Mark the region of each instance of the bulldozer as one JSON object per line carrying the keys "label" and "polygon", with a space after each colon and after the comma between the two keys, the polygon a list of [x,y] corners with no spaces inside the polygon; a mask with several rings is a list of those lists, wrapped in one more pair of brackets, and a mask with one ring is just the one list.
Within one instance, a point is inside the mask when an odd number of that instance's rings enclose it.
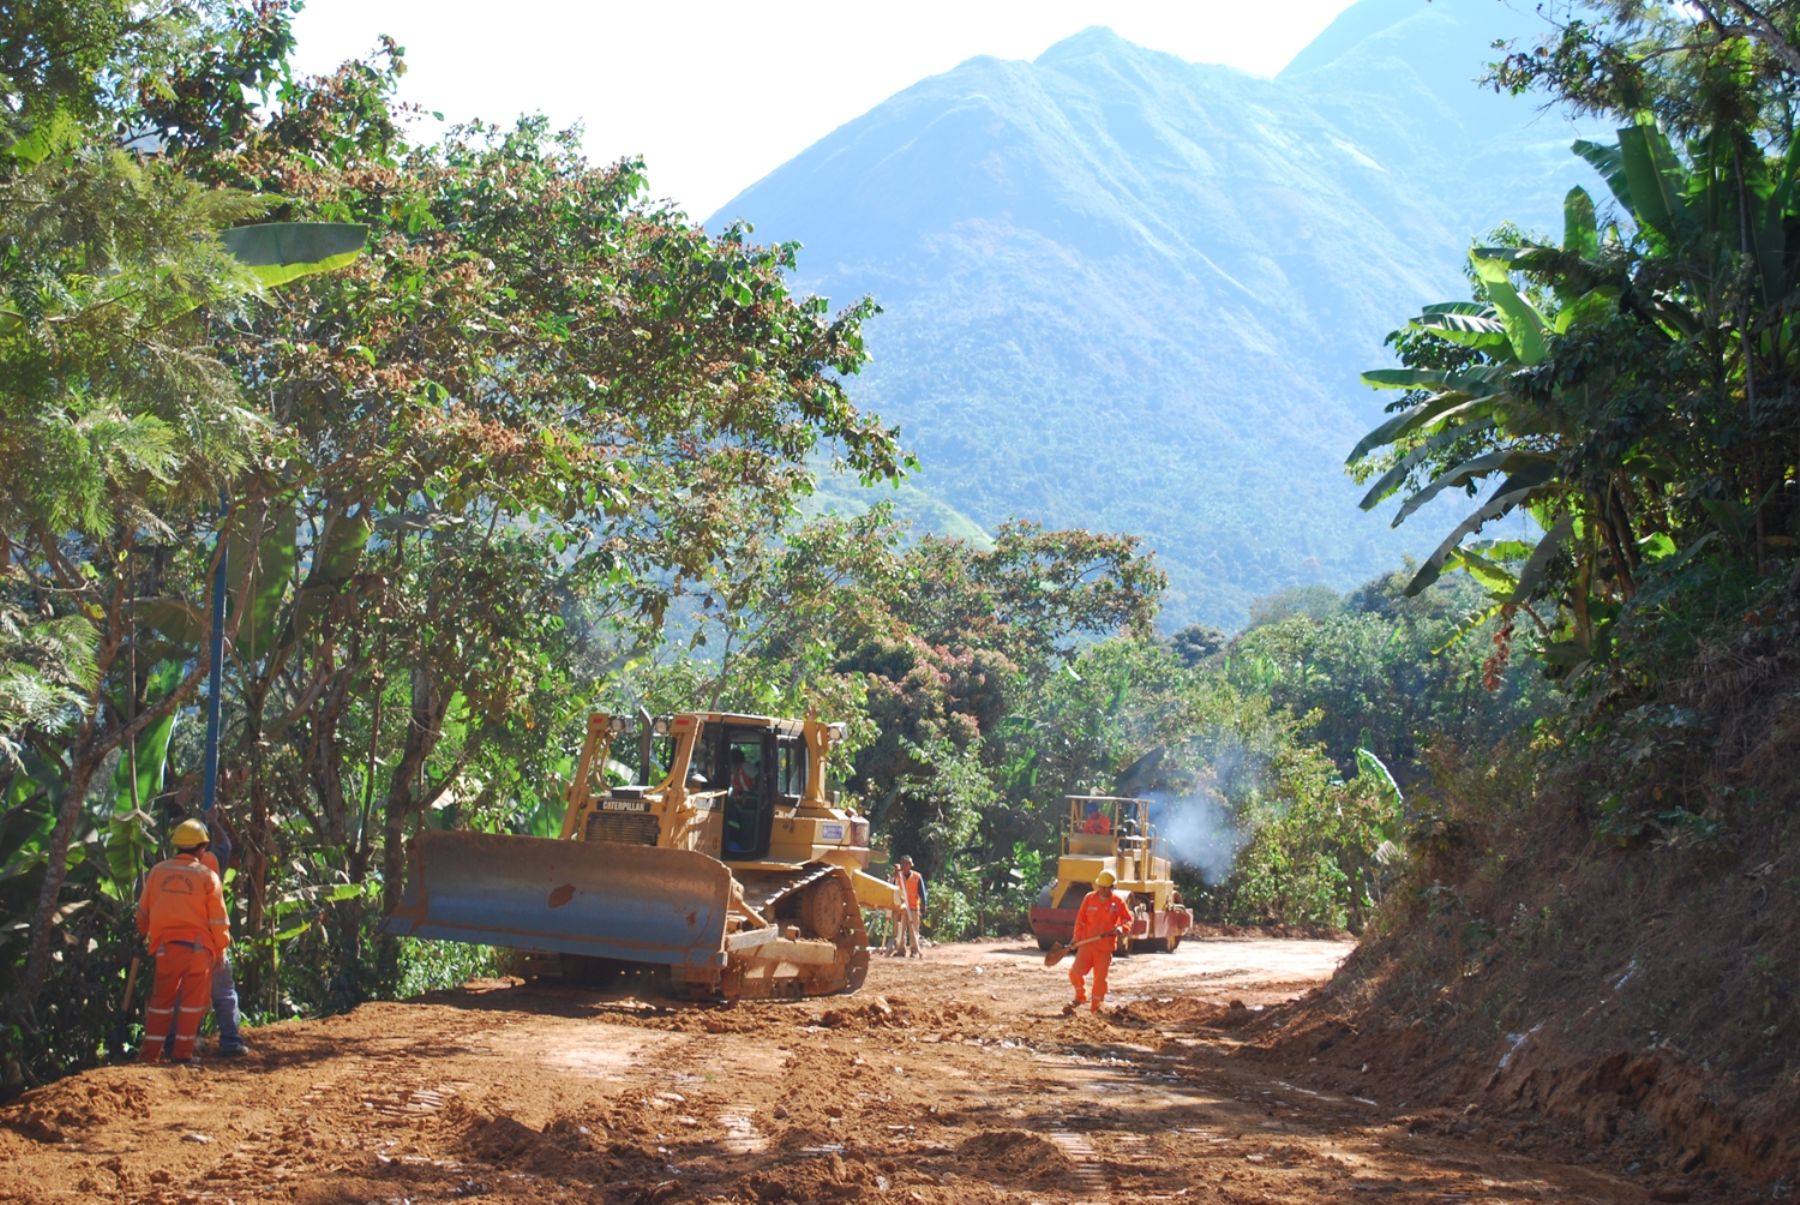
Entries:
{"label": "bulldozer", "polygon": [[1161,856],[1148,799],[1073,794],[1065,798],[1066,812],[1055,881],[1046,885],[1029,913],[1030,928],[1041,950],[1072,940],[1078,907],[1101,869],[1113,871],[1116,891],[1133,911],[1134,925],[1118,939],[1125,949],[1174,951],[1193,922],[1172,879],[1169,860]]}
{"label": "bulldozer", "polygon": [[582,980],[619,970],[654,968],[677,997],[713,1000],[792,998],[855,991],[865,978],[870,959],[861,908],[893,908],[899,899],[894,884],[869,874],[869,823],[824,791],[829,750],[845,734],[842,724],[715,712],[640,717],[638,786],[606,786],[611,747],[630,727],[626,716],[590,714],[559,837],[545,838],[460,831],[421,831],[410,846],[407,884],[382,929],[396,935],[487,944],[519,951],[518,969]]}

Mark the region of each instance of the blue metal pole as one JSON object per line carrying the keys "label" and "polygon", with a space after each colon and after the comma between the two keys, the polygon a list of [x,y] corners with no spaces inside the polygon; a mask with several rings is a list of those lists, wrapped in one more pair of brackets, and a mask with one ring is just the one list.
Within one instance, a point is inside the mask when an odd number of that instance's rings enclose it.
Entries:
{"label": "blue metal pole", "polygon": [[226,495],[221,490],[219,529],[216,548],[217,562],[213,583],[207,723],[204,766],[202,818],[209,822],[216,804],[219,757],[223,649],[227,580],[228,551],[226,545],[226,526],[229,509]]}

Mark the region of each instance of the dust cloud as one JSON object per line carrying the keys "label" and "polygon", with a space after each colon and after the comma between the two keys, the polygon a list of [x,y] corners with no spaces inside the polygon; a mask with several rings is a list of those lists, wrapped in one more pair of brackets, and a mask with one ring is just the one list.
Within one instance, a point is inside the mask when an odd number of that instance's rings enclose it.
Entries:
{"label": "dust cloud", "polygon": [[1244,843],[1244,836],[1235,823],[1231,808],[1217,791],[1208,790],[1173,798],[1151,795],[1150,819],[1170,857],[1179,865],[1198,869],[1206,883],[1216,884],[1229,877],[1238,851]]}

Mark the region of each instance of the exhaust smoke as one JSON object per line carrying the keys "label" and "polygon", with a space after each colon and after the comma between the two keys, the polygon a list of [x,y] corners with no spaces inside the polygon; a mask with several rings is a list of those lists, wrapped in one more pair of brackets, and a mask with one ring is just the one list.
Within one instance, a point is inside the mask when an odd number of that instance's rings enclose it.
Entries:
{"label": "exhaust smoke", "polygon": [[1169,856],[1178,864],[1199,870],[1205,882],[1217,885],[1229,876],[1244,838],[1236,824],[1230,807],[1218,792],[1210,789],[1174,798],[1151,795],[1150,818]]}

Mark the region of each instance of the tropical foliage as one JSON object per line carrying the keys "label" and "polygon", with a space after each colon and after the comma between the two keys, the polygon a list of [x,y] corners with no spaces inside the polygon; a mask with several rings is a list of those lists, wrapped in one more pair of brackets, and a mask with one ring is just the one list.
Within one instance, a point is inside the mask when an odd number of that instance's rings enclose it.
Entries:
{"label": "tropical foliage", "polygon": [[1448,583],[1409,600],[1384,578],[1348,598],[1317,589],[1258,602],[1248,632],[1156,631],[1168,579],[1138,538],[1010,521],[979,541],[919,534],[881,506],[800,516],[824,472],[891,484],[913,467],[895,431],[851,401],[873,302],[839,308],[794,290],[797,247],[758,245],[738,226],[712,234],[647,195],[640,163],[597,166],[539,119],[456,128],[429,144],[413,140],[393,93],[404,59],[393,43],[320,79],[293,75],[290,2],[150,6],[92,3],[8,7],[0,26],[0,836],[0,1054],[13,1087],[118,1053],[135,890],[173,820],[201,806],[200,691],[222,632],[222,770],[217,815],[239,851],[228,875],[241,989],[252,1020],[321,1011],[449,981],[484,964],[481,952],[420,949],[377,936],[375,921],[398,892],[407,840],[428,825],[553,834],[589,708],[827,713],[850,723],[839,784],[890,852],[911,852],[931,880],[933,935],[1016,930],[1051,865],[1064,792],[1124,792],[1155,797],[1191,899],[1210,918],[1360,926],[1378,900],[1431,739],[1486,741],[1522,722],[1530,700],[1482,690],[1479,653],[1432,657],[1474,605]]}
{"label": "tropical foliage", "polygon": [[[1574,150],[1598,172],[1613,196],[1605,217],[1582,188],[1568,193],[1560,245],[1516,237],[1471,253],[1475,299],[1428,307],[1392,340],[1407,367],[1365,374],[1370,384],[1409,391],[1394,415],[1353,448],[1350,462],[1364,475],[1380,474],[1363,501],[1367,508],[1403,491],[1397,524],[1446,491],[1460,490],[1479,501],[1422,565],[1411,586],[1429,585],[1446,566],[1464,569],[1485,587],[1506,632],[1526,623],[1532,646],[1559,672],[1618,663],[1622,622],[1654,623],[1676,599],[1708,591],[1741,613],[1759,587],[1793,553],[1800,530],[1800,495],[1795,486],[1800,420],[1789,385],[1799,364],[1791,302],[1800,266],[1790,234],[1800,223],[1794,144],[1768,123],[1761,104],[1786,95],[1791,41],[1772,34],[1785,26],[1736,25],[1701,5],[1698,16],[1635,6],[1609,42],[1581,21],[1568,27],[1552,54],[1516,56],[1500,66],[1499,79],[1518,88],[1544,82],[1583,104],[1629,117],[1612,143],[1579,142]],[[1483,528],[1516,513],[1530,517],[1525,538],[1472,541]],[[1662,47],[1655,56],[1630,40],[1634,33]]]}

